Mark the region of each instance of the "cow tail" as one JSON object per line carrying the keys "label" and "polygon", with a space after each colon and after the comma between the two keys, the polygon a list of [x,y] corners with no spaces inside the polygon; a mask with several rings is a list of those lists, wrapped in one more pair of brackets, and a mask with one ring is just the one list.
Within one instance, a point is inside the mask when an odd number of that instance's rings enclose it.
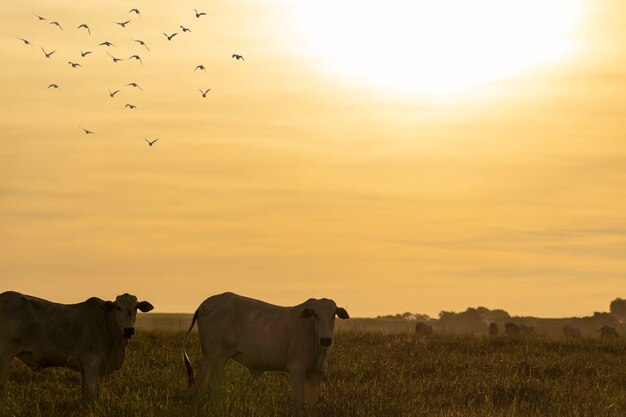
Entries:
{"label": "cow tail", "polygon": [[183,358],[187,374],[188,383],[190,388],[194,383],[194,378],[193,369],[186,351],[186,347],[185,347],[187,339],[193,328],[197,320],[199,312],[199,309],[194,312],[191,324],[183,340],[182,349]]}

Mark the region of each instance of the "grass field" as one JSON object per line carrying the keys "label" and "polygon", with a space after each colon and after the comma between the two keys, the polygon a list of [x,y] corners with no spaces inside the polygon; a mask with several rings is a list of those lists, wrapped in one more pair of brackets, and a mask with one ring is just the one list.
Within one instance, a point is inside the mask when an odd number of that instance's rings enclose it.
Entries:
{"label": "grass field", "polygon": [[[321,386],[321,401],[318,407],[318,416],[493,416],[590,417],[626,415],[626,344],[623,340],[609,341],[590,339],[578,341],[532,338],[438,336],[423,340],[407,333],[388,334],[351,330],[338,332],[326,379]],[[117,417],[182,416],[287,416],[291,410],[291,390],[288,376],[280,373],[268,373],[254,381],[244,369],[232,363],[228,366],[223,385],[223,400],[218,404],[195,406],[187,400],[184,371],[180,353],[181,331],[142,330],[129,343],[124,368],[105,378],[101,386],[101,399],[95,409],[87,411],[80,408],[79,374],[61,369],[49,369],[39,374],[33,373],[17,360],[13,360],[3,415],[56,417],[81,416]],[[197,370],[200,352],[195,333],[190,346],[192,361]]]}

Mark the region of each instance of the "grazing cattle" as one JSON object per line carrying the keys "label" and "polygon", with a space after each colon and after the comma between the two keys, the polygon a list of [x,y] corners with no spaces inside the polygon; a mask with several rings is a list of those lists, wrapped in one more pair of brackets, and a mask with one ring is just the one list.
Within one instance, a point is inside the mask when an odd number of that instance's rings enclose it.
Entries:
{"label": "grazing cattle", "polygon": [[493,322],[491,323],[490,324],[488,330],[490,336],[497,336],[499,333],[499,327],[497,323]]}
{"label": "grazing cattle", "polygon": [[14,292],[5,292],[0,295],[0,391],[4,391],[11,360],[16,357],[26,364],[32,371],[40,371],[49,367],[64,367],[80,372],[82,380],[82,400],[87,404],[91,404],[97,399],[100,378],[121,368],[124,358],[126,345],[133,334],[137,310],[145,312],[152,310],[153,306],[146,301],[137,302],[136,296],[126,294],[118,296],[115,302],[105,301],[95,297],[78,304],[65,305]]}
{"label": "grazing cattle", "polygon": [[511,322],[505,323],[504,333],[507,335],[530,335],[535,333],[534,327],[521,324],[517,325]]}
{"label": "grazing cattle", "polygon": [[615,328],[611,327],[607,325],[605,325],[599,330],[600,332],[600,337],[603,339],[612,339],[620,337]]}
{"label": "grazing cattle", "polygon": [[579,328],[571,325],[567,325],[563,327],[563,334],[565,338],[572,339],[582,339],[582,335]]}
{"label": "grazing cattle", "polygon": [[[326,369],[332,346],[335,316],[347,320],[349,316],[345,309],[336,306],[335,301],[328,299],[312,299],[293,307],[281,307],[231,293],[225,293],[207,298],[195,312],[191,325],[183,341],[182,351],[190,388],[195,397],[199,399],[201,391],[208,382],[213,398],[217,393],[226,362],[231,359],[245,366],[253,377],[258,378],[266,371],[285,371],[291,374],[295,413],[299,417],[303,415],[305,398],[311,415],[315,415],[319,383]],[[194,380],[193,370],[186,352],[186,341],[197,320],[202,354],[202,363],[198,381]]]}
{"label": "grazing cattle", "polygon": [[520,334],[520,330],[518,326],[514,323],[510,322],[506,322],[504,328],[504,333],[507,335],[518,335]]}
{"label": "grazing cattle", "polygon": [[421,335],[428,336],[433,335],[433,330],[432,326],[423,322],[417,322],[415,328],[415,334],[417,335]]}

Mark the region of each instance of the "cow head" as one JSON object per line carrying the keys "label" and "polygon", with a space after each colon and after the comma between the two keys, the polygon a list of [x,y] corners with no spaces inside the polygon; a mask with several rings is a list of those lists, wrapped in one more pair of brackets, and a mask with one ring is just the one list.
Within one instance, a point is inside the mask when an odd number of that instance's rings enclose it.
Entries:
{"label": "cow head", "polygon": [[137,298],[135,296],[128,294],[122,294],[124,295],[117,296],[115,302],[107,301],[104,304],[105,311],[115,313],[115,321],[122,334],[125,339],[129,339],[135,334],[135,323],[137,310],[144,312],[150,312],[154,307],[149,302],[145,301],[137,302]]}
{"label": "cow head", "polygon": [[319,338],[319,342],[322,347],[330,347],[332,343],[332,338],[334,330],[335,320],[335,315],[341,319],[349,319],[349,315],[345,309],[337,306],[333,300],[325,299],[310,299],[305,303],[306,307],[304,307],[300,313],[300,318],[307,320],[313,320],[314,327]]}

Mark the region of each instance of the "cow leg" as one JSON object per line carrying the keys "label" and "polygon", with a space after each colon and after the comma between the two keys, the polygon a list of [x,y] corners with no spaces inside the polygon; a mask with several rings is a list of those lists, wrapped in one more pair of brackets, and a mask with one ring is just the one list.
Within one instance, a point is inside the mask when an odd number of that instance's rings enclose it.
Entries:
{"label": "cow leg", "polygon": [[11,355],[3,354],[0,357],[0,400],[3,400],[6,395],[6,384],[9,375],[10,363],[12,359]]}
{"label": "cow leg", "polygon": [[211,365],[209,358],[205,355],[203,355],[202,363],[200,369],[197,379],[192,387],[192,394],[196,400],[200,400],[202,396],[206,389],[207,383],[210,375]]}
{"label": "cow leg", "polygon": [[294,415],[297,417],[302,417],[304,409],[304,396],[305,392],[304,388],[305,382],[305,375],[303,371],[298,370],[294,370],[289,372],[292,380],[292,387],[294,403]]}
{"label": "cow leg", "polygon": [[99,367],[97,361],[93,361],[85,365],[84,365],[81,373],[82,381],[82,400],[85,405],[90,406],[99,398]]}
{"label": "cow leg", "polygon": [[309,417],[316,417],[316,405],[318,401],[318,392],[320,381],[320,376],[318,372],[313,372],[306,376],[305,383],[305,395],[307,406],[309,410]]}
{"label": "cow leg", "polygon": [[219,399],[220,389],[220,385],[224,372],[226,363],[229,358],[227,357],[220,357],[214,358],[211,362],[211,373],[209,383],[211,400],[215,401]]}

